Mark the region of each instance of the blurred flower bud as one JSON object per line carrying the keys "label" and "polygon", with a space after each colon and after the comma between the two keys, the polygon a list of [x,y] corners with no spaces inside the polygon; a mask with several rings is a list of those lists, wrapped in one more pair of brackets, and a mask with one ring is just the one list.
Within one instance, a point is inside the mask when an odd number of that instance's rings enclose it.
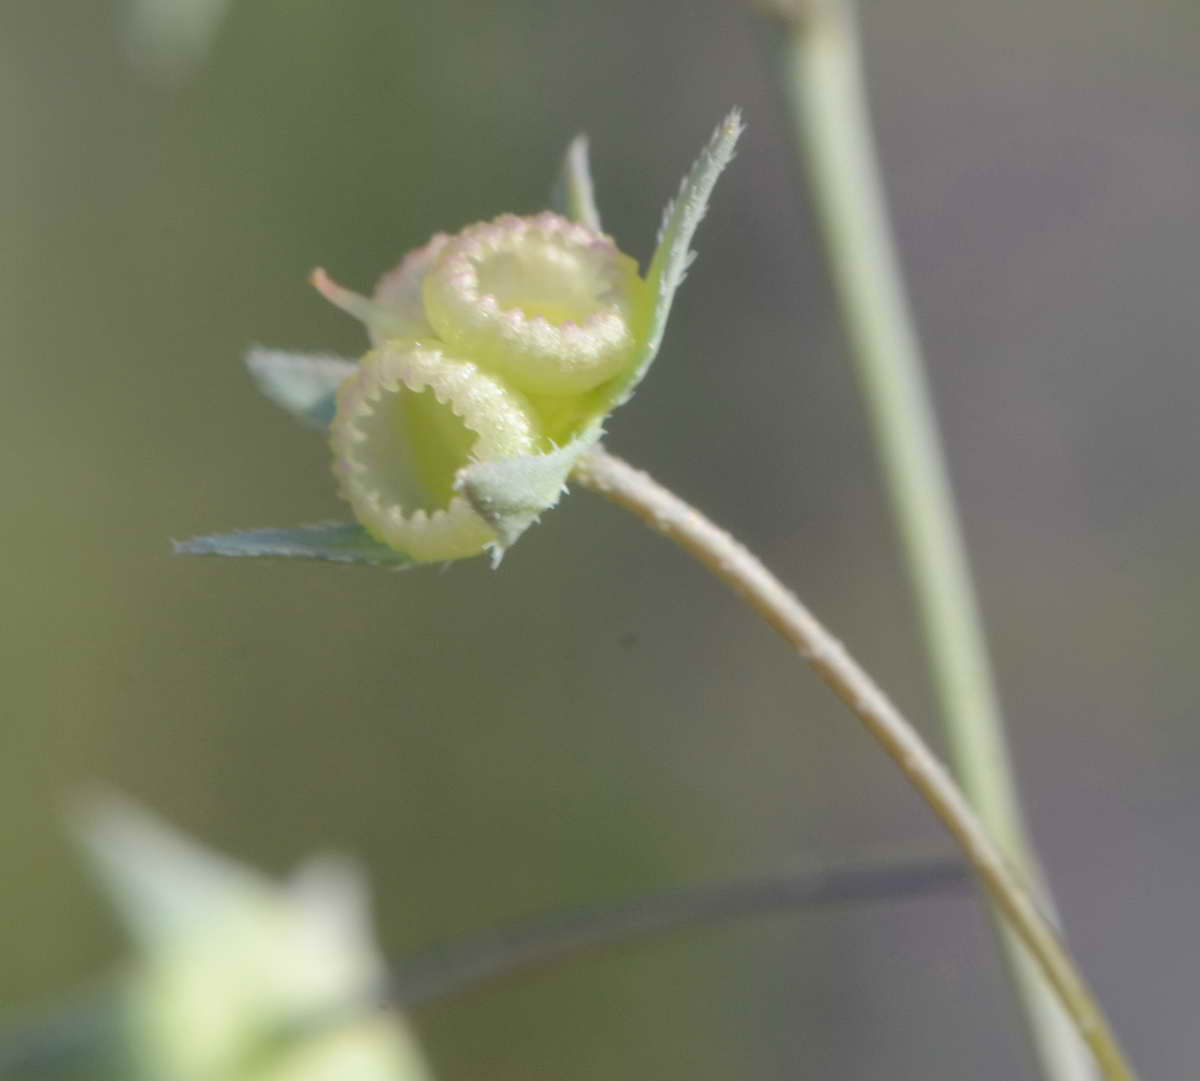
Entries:
{"label": "blurred flower bud", "polygon": [[364,886],[354,866],[332,857],[311,861],[285,883],[276,883],[193,842],[126,801],[107,796],[90,804],[79,828],[87,853],[139,948],[127,978],[126,1032],[135,1076],[150,1081],[424,1081],[430,1076],[401,1018],[376,1012],[283,1040],[307,1019],[354,1002],[381,984],[385,972],[369,933]]}

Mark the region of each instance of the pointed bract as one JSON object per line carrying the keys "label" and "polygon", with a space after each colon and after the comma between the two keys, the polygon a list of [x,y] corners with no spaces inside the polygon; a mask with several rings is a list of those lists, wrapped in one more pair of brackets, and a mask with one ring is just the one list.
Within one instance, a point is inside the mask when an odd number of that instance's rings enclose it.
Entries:
{"label": "pointed bract", "polygon": [[457,485],[476,511],[495,531],[498,538],[493,547],[493,561],[497,564],[503,554],[541,515],[556,504],[565,490],[566,481],[578,458],[598,441],[603,431],[598,422],[568,444],[547,454],[476,463],[462,470]]}
{"label": "pointed bract", "polygon": [[740,110],[734,108],[716,129],[704,149],[682,181],[678,194],[665,209],[658,235],[658,242],[646,278],[653,300],[641,332],[642,350],[627,376],[621,380],[613,404],[620,405],[629,398],[655,358],[661,345],[674,297],[695,255],[691,248],[692,239],[707,210],[716,182],[734,156],[736,145],[744,129]]}
{"label": "pointed bract", "polygon": [[552,192],[551,204],[554,210],[566,218],[602,233],[601,217],[595,200],[594,187],[590,169],[588,138],[581,133],[571,141],[565,154],[561,170]]}

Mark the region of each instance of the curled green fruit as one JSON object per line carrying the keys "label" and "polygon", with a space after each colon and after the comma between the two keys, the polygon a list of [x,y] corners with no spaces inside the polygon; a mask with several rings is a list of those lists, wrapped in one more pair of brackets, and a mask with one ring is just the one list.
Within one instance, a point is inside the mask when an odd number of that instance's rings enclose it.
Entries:
{"label": "curled green fruit", "polygon": [[311,281],[329,300],[364,323],[373,348],[360,363],[255,349],[247,361],[263,392],[309,426],[330,430],[335,474],[359,525],[328,523],[295,530],[259,530],[195,539],[177,547],[193,554],[296,556],[393,566],[458,559],[491,551],[496,558],[559,498],[577,458],[600,438],[607,415],[630,397],[657,353],[672,301],[693,255],[689,247],[718,176],[731,158],[743,125],[735,110],[717,129],[665,212],[656,249],[645,273],[600,230],[583,140],[576,140],[567,153],[560,189],[563,214],[507,215],[433,238],[384,276],[369,299],[339,285],[320,269]]}
{"label": "curled green fruit", "polygon": [[425,313],[441,339],[528,392],[549,395],[576,394],[593,388],[619,373],[627,363],[635,344],[631,324],[643,286],[634,260],[618,251],[611,239],[549,212],[530,218],[507,216],[469,227],[445,245],[423,282]]}
{"label": "curled green fruit", "polygon": [[359,521],[379,540],[419,561],[450,560],[476,554],[495,539],[493,531],[454,488],[459,471],[469,463],[532,454],[538,447],[539,423],[525,398],[471,362],[449,357],[432,341],[394,341],[368,353],[355,372],[339,387],[337,410],[330,434],[340,491],[353,508]]}

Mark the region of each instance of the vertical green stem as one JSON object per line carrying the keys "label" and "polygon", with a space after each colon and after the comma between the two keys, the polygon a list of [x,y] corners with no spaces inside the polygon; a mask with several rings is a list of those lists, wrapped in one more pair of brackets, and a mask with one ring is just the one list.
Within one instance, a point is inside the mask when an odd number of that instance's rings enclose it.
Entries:
{"label": "vertical green stem", "polygon": [[[855,19],[848,0],[776,0],[785,5],[781,76],[809,172],[834,278],[893,507],[914,586],[954,771],[984,824],[1007,857],[1040,890],[1043,906],[1052,908],[1024,824],[977,605],[935,417],[891,235],[872,140]],[[1022,946],[1001,926],[1003,944],[1044,1076],[1051,1081],[1089,1081],[1096,1076],[1089,1055]]]}

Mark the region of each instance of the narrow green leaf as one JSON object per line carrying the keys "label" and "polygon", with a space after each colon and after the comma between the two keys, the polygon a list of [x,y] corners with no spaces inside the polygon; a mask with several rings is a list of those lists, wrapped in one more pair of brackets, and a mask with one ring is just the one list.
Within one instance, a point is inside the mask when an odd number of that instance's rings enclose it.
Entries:
{"label": "narrow green leaf", "polygon": [[356,362],[326,355],[293,354],[278,350],[254,348],[247,354],[245,364],[263,394],[306,426],[321,431],[327,430],[332,421],[336,408],[336,391],[341,382],[356,369]]}
{"label": "narrow green leaf", "polygon": [[676,198],[666,207],[658,235],[658,243],[646,277],[649,294],[648,307],[639,336],[642,345],[637,358],[628,375],[621,378],[614,388],[614,404],[618,405],[627,400],[643,377],[659,350],[674,297],[695,254],[691,248],[692,239],[707,210],[709,200],[720,175],[733,158],[737,142],[744,129],[740,111],[734,108],[717,128],[682,182]]}
{"label": "narrow green leaf", "polygon": [[[689,245],[704,214],[718,176],[733,157],[735,144],[743,129],[739,111],[734,110],[719,127],[684,179],[676,199],[666,208],[655,254],[646,277],[646,300],[639,319],[638,336],[641,345],[627,374],[594,391],[580,417],[588,417],[578,435],[552,453],[474,464],[460,471],[455,486],[498,535],[492,550],[495,562],[544,511],[556,504],[579,457],[600,439],[605,414],[628,399],[652,362],[661,342],[674,294],[682,282],[692,255]],[[598,230],[600,226],[589,169],[586,140],[580,135],[568,147],[555,195],[555,207],[566,216]]]}
{"label": "narrow green leaf", "polygon": [[602,232],[600,215],[595,201],[593,181],[591,177],[587,136],[580,134],[575,137],[567,148],[560,173],[552,194],[552,208],[568,219],[584,225],[598,232]]}
{"label": "narrow green leaf", "polygon": [[290,529],[260,529],[200,537],[174,543],[175,554],[209,556],[275,558],[304,558],[351,564],[363,564],[401,568],[413,565],[409,557],[378,542],[358,523],[340,523],[332,522]]}

